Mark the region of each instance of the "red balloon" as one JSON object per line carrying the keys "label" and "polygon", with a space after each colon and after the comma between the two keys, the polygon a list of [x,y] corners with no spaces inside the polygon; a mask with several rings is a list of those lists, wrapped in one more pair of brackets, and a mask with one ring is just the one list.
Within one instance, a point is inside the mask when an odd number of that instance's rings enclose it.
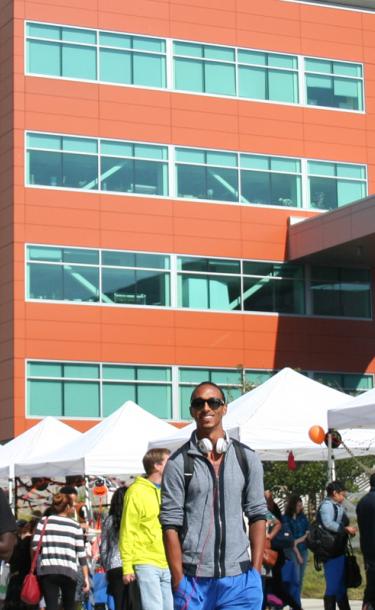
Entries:
{"label": "red balloon", "polygon": [[308,434],[313,443],[320,444],[325,440],[325,433],[324,429],[320,426],[319,425],[315,425],[310,428]]}

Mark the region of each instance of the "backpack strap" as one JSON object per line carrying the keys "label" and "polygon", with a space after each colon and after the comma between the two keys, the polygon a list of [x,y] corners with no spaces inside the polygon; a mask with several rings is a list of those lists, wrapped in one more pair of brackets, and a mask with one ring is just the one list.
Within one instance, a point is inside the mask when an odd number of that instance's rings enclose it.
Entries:
{"label": "backpack strap", "polygon": [[245,481],[246,486],[250,477],[249,464],[246,455],[245,446],[239,441],[235,439],[231,439],[235,450],[237,460],[243,474]]}
{"label": "backpack strap", "polygon": [[194,458],[188,452],[189,447],[191,442],[186,442],[180,449],[180,453],[181,451],[183,457],[184,473],[184,479],[185,497],[186,497],[194,469]]}

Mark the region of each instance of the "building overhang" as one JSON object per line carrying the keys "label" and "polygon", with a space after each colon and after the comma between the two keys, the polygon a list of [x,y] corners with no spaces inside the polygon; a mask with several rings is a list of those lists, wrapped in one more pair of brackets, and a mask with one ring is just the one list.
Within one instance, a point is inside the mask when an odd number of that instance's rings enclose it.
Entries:
{"label": "building overhang", "polygon": [[357,266],[375,267],[375,194],[343,207],[311,218],[289,217],[288,243],[288,260],[318,264],[340,266]]}
{"label": "building overhang", "polygon": [[370,11],[375,11],[375,0],[288,0],[291,1],[302,2],[304,3],[319,4],[334,8],[336,7]]}

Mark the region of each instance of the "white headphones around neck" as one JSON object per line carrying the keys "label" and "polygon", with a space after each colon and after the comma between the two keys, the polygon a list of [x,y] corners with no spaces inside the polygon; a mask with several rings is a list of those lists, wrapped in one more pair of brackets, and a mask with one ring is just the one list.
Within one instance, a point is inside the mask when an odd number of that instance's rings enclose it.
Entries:
{"label": "white headphones around neck", "polygon": [[215,448],[209,438],[203,438],[197,441],[197,446],[200,451],[205,455],[215,450],[216,454],[223,454],[227,451],[229,443],[227,436],[224,438],[219,438],[216,443]]}

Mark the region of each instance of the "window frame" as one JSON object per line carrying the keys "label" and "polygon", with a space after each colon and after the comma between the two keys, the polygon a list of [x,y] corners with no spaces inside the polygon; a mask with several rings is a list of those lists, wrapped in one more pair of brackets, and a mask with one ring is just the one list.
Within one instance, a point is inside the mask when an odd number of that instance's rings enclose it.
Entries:
{"label": "window frame", "polygon": [[[330,210],[309,207],[309,181],[308,162],[332,164],[338,167],[343,166],[350,166],[363,169],[365,178],[361,179],[343,178],[339,179],[356,181],[365,185],[365,198],[368,194],[368,169],[367,164],[354,163],[345,161],[306,158],[283,155],[269,155],[262,153],[211,148],[205,148],[129,140],[121,140],[88,136],[79,136],[50,132],[45,132],[25,130],[24,166],[25,188],[39,188],[63,191],[82,192],[113,196],[148,197],[155,199],[211,203],[217,205],[239,205],[278,209],[303,210],[310,210],[323,213]],[[110,142],[134,146],[148,146],[165,152],[166,157],[158,159],[150,157],[129,157],[129,159],[158,163],[162,173],[165,169],[163,177],[163,186],[168,194],[164,195],[150,193],[121,191],[110,191],[101,188],[101,159],[105,157],[113,158],[113,155],[101,152],[102,144]],[[80,188],[30,183],[28,172],[29,168],[29,153],[33,151],[58,152],[62,154],[71,154],[97,156],[98,162],[97,189],[91,188]],[[226,169],[237,169],[238,195],[237,200],[202,199],[193,197],[179,196],[178,191],[177,171],[179,166],[216,167]],[[278,205],[273,203],[246,203],[242,202],[241,181],[241,172],[266,172],[270,175],[293,176],[301,182],[298,186],[301,206]],[[42,148],[35,148],[28,146],[27,140],[29,135],[65,137],[73,137],[77,139],[96,141],[98,146],[98,153],[87,153],[79,151],[58,151],[54,149]],[[186,150],[194,152],[233,155],[237,158],[236,166],[228,166],[180,161],[176,160],[176,153],[180,150]],[[270,169],[253,169],[241,167],[241,156],[262,158],[268,160],[294,161],[300,163],[300,171],[293,172]]]}
{"label": "window frame", "polygon": [[[24,248],[25,272],[25,301],[43,304],[52,304],[56,303],[68,305],[87,306],[126,307],[161,310],[174,310],[194,313],[195,312],[246,315],[308,317],[344,320],[368,321],[373,319],[372,299],[373,289],[371,274],[369,282],[370,300],[370,316],[365,318],[353,316],[344,316],[321,314],[314,314],[312,309],[311,270],[309,265],[297,264],[281,261],[250,259],[239,259],[214,256],[208,257],[194,254],[190,255],[185,254],[113,249],[87,248],[81,248],[76,246],[39,244],[26,242]],[[128,303],[119,303],[109,302],[54,300],[28,297],[28,272],[27,267],[29,263],[28,254],[28,247],[35,248],[55,248],[98,252],[100,261],[97,265],[99,269],[103,266],[102,259],[103,252],[118,252],[124,254],[156,255],[169,258],[169,268],[158,268],[152,269],[169,275],[169,286],[170,306],[165,306]],[[231,310],[185,307],[179,304],[182,295],[179,291],[179,277],[184,275],[193,275],[197,277],[238,277],[240,281],[240,308]],[[244,279],[251,278],[264,278],[276,281],[295,281],[301,284],[303,289],[300,294],[303,301],[303,313],[299,313],[256,310],[248,310],[244,308]],[[180,270],[179,265],[179,259],[187,258],[208,261],[231,261],[239,264],[239,272],[231,273],[223,271],[214,272],[208,271]],[[291,266],[301,268],[301,278],[286,276],[273,278],[268,275],[244,272],[244,263],[261,264],[289,267]],[[339,267],[340,271],[351,269],[359,269],[356,267]],[[54,264],[62,265],[67,264],[63,261],[56,263],[46,263],[47,265]],[[99,289],[102,290],[101,276],[99,272]],[[42,261],[31,261],[41,265]],[[369,271],[369,268],[361,267],[362,270]],[[141,267],[147,270],[152,268]],[[81,262],[76,264],[81,266]],[[96,265],[86,265],[92,267]]]}
{"label": "window frame", "polygon": [[[28,365],[32,363],[70,365],[76,366],[80,365],[97,366],[100,370],[97,378],[85,378],[88,383],[95,381],[100,385],[100,417],[59,415],[59,419],[68,421],[81,420],[97,422],[109,416],[103,416],[103,396],[102,387],[107,380],[103,374],[103,368],[107,366],[124,367],[132,367],[138,369],[144,369],[151,368],[169,371],[169,381],[142,380],[138,379],[130,380],[112,380],[121,384],[137,384],[144,387],[151,384],[169,387],[171,400],[170,408],[171,418],[164,418],[164,421],[190,421],[182,418],[183,411],[188,407],[181,402],[181,389],[193,387],[203,379],[199,371],[204,371],[205,377],[208,371],[210,381],[215,374],[221,374],[226,372],[238,374],[238,384],[224,383],[219,384],[223,389],[228,399],[231,388],[238,389],[246,382],[251,382],[250,376],[257,375],[271,377],[279,371],[275,369],[263,369],[255,367],[220,367],[208,365],[181,365],[160,363],[154,364],[147,363],[90,361],[55,360],[47,360],[31,358],[26,358],[24,362],[25,380],[25,419],[40,419],[46,415],[31,415],[30,410],[28,387],[29,380],[54,380],[63,383],[65,379],[75,381],[83,379],[75,377],[53,377],[28,375]],[[308,377],[316,380],[321,375],[357,376],[370,380],[370,386],[374,387],[374,374],[369,373],[333,371],[307,370],[303,373]],[[192,371],[196,370],[200,378],[195,381],[181,381],[181,373],[187,370]]]}
{"label": "window frame", "polygon": [[[192,95],[202,95],[246,101],[246,100],[259,102],[285,105],[300,106],[306,108],[323,108],[335,111],[365,114],[366,110],[366,101],[364,67],[364,62],[350,62],[337,58],[318,57],[274,51],[265,49],[257,49],[212,43],[212,42],[152,36],[136,32],[122,32],[114,30],[104,30],[93,28],[84,28],[77,26],[30,20],[26,19],[24,23],[24,56],[25,74],[43,78],[56,78],[66,80],[76,80],[82,82],[91,82],[105,85],[141,88],[179,93],[188,93]],[[27,40],[47,40],[49,39],[27,35],[27,28],[28,24],[40,24],[55,27],[85,30],[96,32],[96,56],[97,78],[100,74],[100,33],[120,35],[138,38],[145,38],[163,41],[165,46],[165,52],[144,51],[146,54],[165,57],[165,87],[122,83],[88,79],[69,77],[45,75],[27,70]],[[208,93],[175,88],[174,53],[173,46],[174,42],[184,44],[195,44],[202,47],[217,47],[234,51],[235,58],[233,62],[225,60],[219,60],[224,64],[234,64],[235,94]],[[297,58],[297,102],[283,101],[239,96],[239,76],[240,66],[245,65],[238,61],[238,55],[240,51],[251,51],[268,55],[276,55]],[[348,63],[360,66],[362,71],[361,84],[362,102],[363,108],[359,110],[331,106],[313,105],[307,104],[307,91],[306,74],[303,68],[305,59],[316,59],[324,61]],[[177,57],[209,61],[218,61],[210,58],[187,57],[180,55]],[[277,70],[293,72],[292,68],[277,67],[270,67]],[[54,43],[59,42],[51,38]]]}

